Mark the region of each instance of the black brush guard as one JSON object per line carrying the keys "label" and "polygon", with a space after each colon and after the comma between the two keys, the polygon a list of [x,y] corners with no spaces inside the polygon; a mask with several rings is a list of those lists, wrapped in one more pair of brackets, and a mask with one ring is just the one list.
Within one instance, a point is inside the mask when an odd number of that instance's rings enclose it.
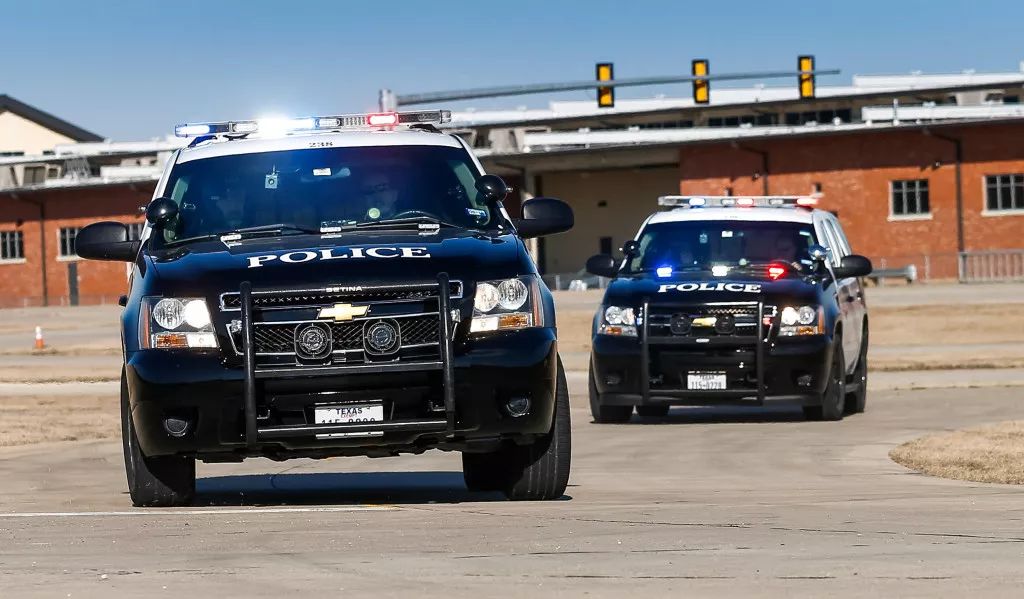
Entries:
{"label": "black brush guard", "polygon": [[[652,395],[650,377],[650,346],[685,346],[691,348],[726,348],[739,347],[755,342],[756,396],[757,405],[764,405],[765,397],[765,376],[764,363],[766,335],[770,334],[770,327],[764,327],[763,322],[765,313],[763,301],[729,303],[733,307],[741,307],[756,308],[757,319],[754,336],[735,336],[709,337],[707,343],[697,343],[693,337],[661,336],[651,337],[649,328],[651,303],[645,300],[642,310],[643,322],[640,333],[641,350],[640,387],[642,402],[646,404]],[[713,390],[659,389],[653,394],[663,397],[726,400],[744,400],[752,395],[751,390]],[[673,304],[653,304],[656,308],[679,309],[708,307],[708,304]]]}
{"label": "black brush guard", "polygon": [[[454,372],[452,358],[452,340],[453,334],[449,280],[447,273],[439,273],[437,282],[418,285],[398,285],[402,287],[424,287],[433,289],[436,284],[438,295],[440,360],[435,361],[382,364],[370,364],[293,368],[257,368],[253,335],[253,320],[252,284],[248,280],[240,284],[240,305],[244,367],[245,371],[244,388],[245,441],[249,449],[254,449],[261,442],[275,439],[344,433],[375,432],[444,432],[448,438],[454,436],[456,419],[454,395]],[[409,419],[368,423],[283,425],[259,427],[257,416],[256,380],[270,378],[304,378],[312,376],[425,371],[442,371],[445,419]]]}

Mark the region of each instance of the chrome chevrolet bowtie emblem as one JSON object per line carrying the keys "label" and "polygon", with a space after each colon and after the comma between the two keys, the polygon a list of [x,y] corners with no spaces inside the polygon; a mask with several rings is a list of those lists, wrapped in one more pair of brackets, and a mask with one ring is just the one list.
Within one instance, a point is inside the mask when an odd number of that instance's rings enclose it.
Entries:
{"label": "chrome chevrolet bowtie emblem", "polygon": [[336,321],[349,321],[358,316],[365,316],[369,310],[369,306],[354,306],[350,304],[335,304],[334,306],[322,308],[318,314],[318,318],[331,318]]}

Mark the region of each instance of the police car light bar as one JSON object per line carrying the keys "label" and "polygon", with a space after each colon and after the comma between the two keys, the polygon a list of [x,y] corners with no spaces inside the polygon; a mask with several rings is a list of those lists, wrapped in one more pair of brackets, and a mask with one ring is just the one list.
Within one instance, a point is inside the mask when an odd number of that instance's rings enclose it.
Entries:
{"label": "police car light bar", "polygon": [[723,207],[799,207],[812,208],[818,204],[818,197],[812,196],[744,196],[740,197],[732,196],[674,196],[670,195],[658,197],[658,205],[663,207],[676,208]]}
{"label": "police car light bar", "polygon": [[368,113],[286,119],[275,118],[271,119],[182,124],[175,127],[175,136],[180,137],[194,137],[208,135],[239,135],[256,133],[271,134],[283,134],[295,132],[322,131],[342,129],[368,129],[420,124],[441,124],[451,122],[451,112],[447,110],[428,111]]}

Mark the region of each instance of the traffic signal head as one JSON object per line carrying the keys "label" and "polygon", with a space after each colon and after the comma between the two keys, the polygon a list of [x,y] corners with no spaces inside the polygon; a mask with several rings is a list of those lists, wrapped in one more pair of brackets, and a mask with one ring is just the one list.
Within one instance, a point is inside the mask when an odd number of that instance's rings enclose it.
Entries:
{"label": "traffic signal head", "polygon": [[798,77],[799,97],[802,99],[807,99],[814,98],[815,94],[815,78],[813,74],[814,68],[814,57],[810,55],[798,56],[798,70],[800,73]]}
{"label": "traffic signal head", "polygon": [[[599,108],[609,108],[614,107],[614,87],[597,87],[597,102]],[[598,63],[596,66],[596,77],[597,81],[613,81],[613,63]]]}
{"label": "traffic signal head", "polygon": [[[708,80],[698,78],[693,80],[693,98],[695,103],[700,104],[708,104],[710,96],[710,84]],[[697,59],[692,61],[691,68],[691,74],[696,77],[709,74],[709,61],[706,59]]]}

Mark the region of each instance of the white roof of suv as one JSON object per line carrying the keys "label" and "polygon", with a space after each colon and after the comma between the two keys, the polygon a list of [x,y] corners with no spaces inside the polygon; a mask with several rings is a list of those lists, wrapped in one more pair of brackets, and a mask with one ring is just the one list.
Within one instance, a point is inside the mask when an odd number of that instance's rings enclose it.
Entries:
{"label": "white roof of suv", "polygon": [[183,163],[212,157],[329,147],[398,146],[412,145],[449,147],[456,148],[463,147],[459,139],[452,135],[422,130],[360,130],[329,132],[300,133],[278,136],[261,137],[257,136],[244,139],[222,140],[212,140],[200,144],[195,147],[183,148],[180,152],[177,163]]}
{"label": "white roof of suv", "polygon": [[708,207],[676,208],[653,214],[648,220],[646,224],[652,224],[668,222],[701,221],[753,221],[776,222],[791,222],[809,224],[813,222],[813,210],[801,207],[756,207]]}

